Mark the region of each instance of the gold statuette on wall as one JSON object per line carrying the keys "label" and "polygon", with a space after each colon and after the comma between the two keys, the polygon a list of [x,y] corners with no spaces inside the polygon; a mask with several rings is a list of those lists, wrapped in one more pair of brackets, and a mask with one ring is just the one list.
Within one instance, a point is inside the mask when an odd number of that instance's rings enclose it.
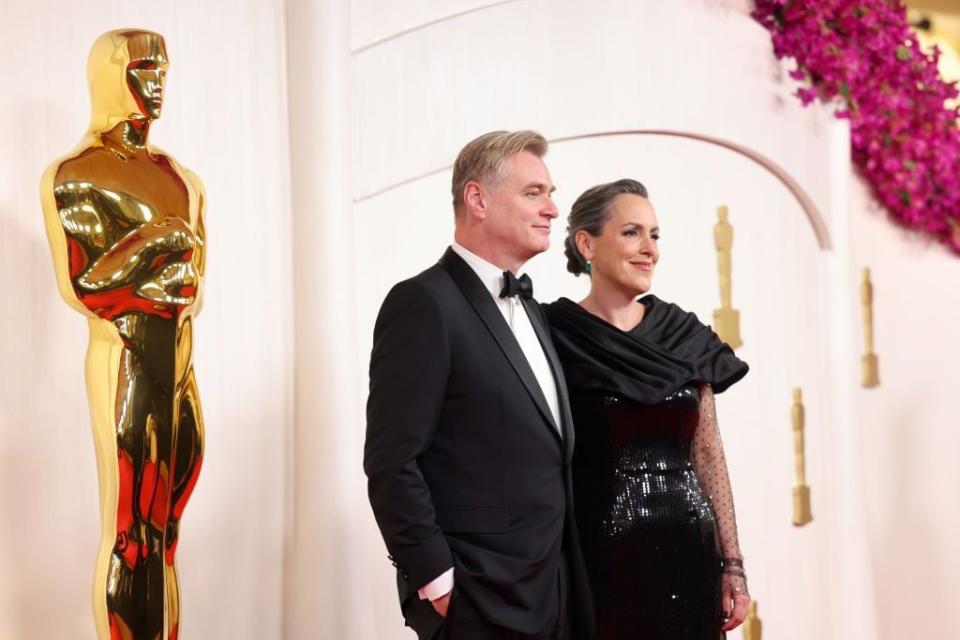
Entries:
{"label": "gold statuette on wall", "polygon": [[748,606],[748,612],[743,624],[743,636],[744,640],[762,640],[762,622],[757,613],[757,604],[756,600],[752,600]]}
{"label": "gold statuette on wall", "polygon": [[873,288],[870,276],[870,268],[864,268],[861,286],[861,302],[863,310],[863,319],[865,351],[861,358],[862,370],[862,387],[871,388],[879,385],[878,359],[874,351],[873,302]]}
{"label": "gold statuette on wall", "polygon": [[799,527],[807,524],[812,521],[811,499],[810,490],[806,483],[805,472],[805,440],[804,436],[805,422],[805,412],[802,400],[802,392],[800,388],[793,388],[793,402],[791,410],[792,426],[794,438],[794,447],[796,482],[793,491],[793,524]]}
{"label": "gold statuette on wall", "polygon": [[160,115],[168,63],[164,40],[159,34],[137,30],[117,30],[98,37],[87,62],[93,114],[88,133],[71,153],[50,165],[41,180],[41,199],[60,292],[69,305],[87,316],[89,327],[86,378],[97,455],[102,531],[94,578],[93,609],[99,640],[176,640],[180,627],[180,599],[175,559],[182,513],[197,480],[203,454],[203,422],[192,360],[193,318],[199,308],[205,256],[204,192],[197,177],[147,141],[151,124]]}
{"label": "gold statuette on wall", "polygon": [[718,275],[721,301],[721,307],[714,310],[713,316],[715,329],[720,338],[732,348],[736,349],[742,345],[740,334],[740,320],[739,311],[732,307],[732,261],[733,229],[728,220],[728,210],[726,206],[720,206],[718,210],[718,221],[714,227],[714,237],[717,254]]}

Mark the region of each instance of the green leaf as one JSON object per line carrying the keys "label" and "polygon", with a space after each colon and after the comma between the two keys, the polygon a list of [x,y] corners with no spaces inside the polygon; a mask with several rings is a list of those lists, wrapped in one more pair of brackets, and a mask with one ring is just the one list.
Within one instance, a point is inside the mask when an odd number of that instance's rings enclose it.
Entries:
{"label": "green leaf", "polygon": [[899,45],[896,50],[896,56],[898,60],[903,61],[907,61],[912,58],[912,54],[910,49],[903,45]]}
{"label": "green leaf", "polygon": [[900,190],[899,194],[899,198],[904,205],[910,205],[911,199],[910,193],[905,190]]}
{"label": "green leaf", "polygon": [[905,160],[903,164],[905,168],[909,169],[913,169],[917,167],[917,163],[915,161],[909,160]]}
{"label": "green leaf", "polygon": [[849,85],[845,82],[840,84],[838,91],[841,96],[845,99],[849,100],[850,96],[850,92]]}

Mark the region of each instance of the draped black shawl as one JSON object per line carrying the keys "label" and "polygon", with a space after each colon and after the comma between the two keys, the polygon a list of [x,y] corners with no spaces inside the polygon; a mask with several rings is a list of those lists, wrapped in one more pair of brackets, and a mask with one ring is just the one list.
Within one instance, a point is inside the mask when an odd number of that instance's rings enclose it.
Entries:
{"label": "draped black shawl", "polygon": [[742,378],[748,372],[748,365],[734,355],[734,351],[692,313],[649,294],[637,301],[647,308],[642,321],[630,331],[623,331],[594,315],[567,298],[543,306],[570,390],[590,390],[620,394],[642,404],[656,404],[681,387],[691,382],[710,383],[716,393],[720,393]]}

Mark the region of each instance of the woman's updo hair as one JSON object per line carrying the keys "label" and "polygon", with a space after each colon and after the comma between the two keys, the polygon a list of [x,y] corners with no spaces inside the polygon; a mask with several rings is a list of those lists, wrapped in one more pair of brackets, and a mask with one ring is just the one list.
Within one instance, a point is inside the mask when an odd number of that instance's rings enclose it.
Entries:
{"label": "woman's updo hair", "polygon": [[568,219],[567,236],[564,243],[567,261],[567,270],[577,276],[587,271],[586,266],[587,262],[578,249],[575,240],[576,234],[582,229],[594,237],[600,236],[604,225],[609,217],[610,206],[619,195],[632,194],[647,198],[647,191],[643,184],[633,179],[621,179],[614,182],[595,186],[582,193],[573,204]]}

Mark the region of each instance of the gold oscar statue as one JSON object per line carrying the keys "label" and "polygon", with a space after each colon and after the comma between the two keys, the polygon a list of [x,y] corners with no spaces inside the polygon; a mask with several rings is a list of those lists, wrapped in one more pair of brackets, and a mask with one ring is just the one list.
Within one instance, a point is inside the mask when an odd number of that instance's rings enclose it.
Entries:
{"label": "gold oscar statue", "polygon": [[812,521],[811,501],[810,488],[806,485],[805,470],[805,447],[804,434],[805,412],[802,400],[802,392],[800,388],[793,388],[793,401],[791,413],[794,441],[796,484],[793,488],[793,524],[798,527],[803,526]]}
{"label": "gold oscar statue", "polygon": [[757,604],[756,600],[752,600],[748,606],[748,612],[743,624],[743,636],[744,640],[762,640],[762,622],[757,613]]}
{"label": "gold oscar statue", "polygon": [[180,623],[179,587],[174,559],[182,513],[196,482],[203,454],[203,422],[192,360],[192,322],[200,303],[205,251],[203,214],[204,193],[199,179],[147,140],[150,126],[160,114],[168,59],[163,36],[143,30],[118,30],[103,34],[93,44],[87,65],[93,115],[88,133],[71,153],[51,164],[41,179],[41,199],[60,292],[68,304],[88,317],[90,335],[85,370],[98,465],[102,534],[94,576],[93,609],[99,640],[177,640]]}
{"label": "gold oscar statue", "polygon": [[878,358],[874,351],[873,302],[873,288],[870,277],[870,268],[864,268],[861,286],[861,300],[863,311],[863,316],[865,352],[861,359],[862,369],[862,387],[871,388],[879,386]]}
{"label": "gold oscar statue", "polygon": [[713,316],[715,329],[720,338],[732,348],[736,349],[742,345],[740,334],[740,320],[739,311],[732,307],[732,259],[733,229],[728,220],[728,210],[726,206],[720,206],[718,210],[718,221],[714,227],[714,237],[717,254],[718,275],[721,299],[721,307],[714,310]]}

